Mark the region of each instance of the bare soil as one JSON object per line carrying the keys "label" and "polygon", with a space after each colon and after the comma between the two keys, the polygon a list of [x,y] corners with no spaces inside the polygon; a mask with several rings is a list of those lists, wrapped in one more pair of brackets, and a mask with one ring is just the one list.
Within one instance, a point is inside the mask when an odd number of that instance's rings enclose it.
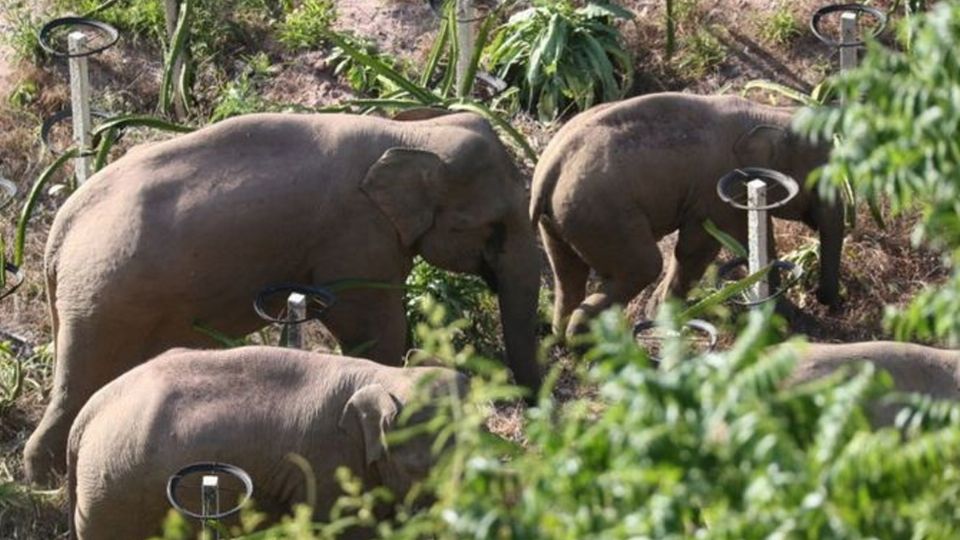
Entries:
{"label": "bare soil", "polygon": [[[836,53],[818,42],[807,29],[807,22],[818,3],[813,0],[679,0],[691,12],[678,26],[680,49],[672,59],[665,55],[662,0],[627,0],[620,2],[636,14],[636,20],[622,25],[628,46],[636,58],[637,81],[631,95],[668,90],[701,93],[736,93],[751,79],[764,78],[809,91],[836,65]],[[948,275],[938,255],[913,247],[909,240],[914,221],[910,216],[890,221],[885,231],[874,225],[865,210],[860,210],[856,228],[848,234],[843,263],[844,310],[833,314],[817,304],[807,289],[793,289],[788,298],[801,312],[791,320],[793,330],[819,341],[847,341],[889,338],[881,323],[884,305],[903,306],[924,286],[940,284]],[[44,195],[32,223],[26,245],[26,283],[15,295],[0,301],[0,341],[11,340],[18,348],[20,357],[31,362],[24,391],[13,406],[0,410],[0,484],[22,481],[20,457],[25,439],[39,418],[50,383],[49,355],[36,355],[36,348],[48,344],[51,339],[40,269],[45,236],[61,198]],[[17,213],[33,180],[53,158],[37,141],[40,120],[69,104],[66,67],[55,60],[36,67],[13,59],[8,50],[0,50],[0,174],[20,186],[19,200],[0,215],[0,229],[10,254]],[[439,22],[422,0],[353,0],[338,3],[338,27],[375,39],[383,50],[416,64],[423,61]],[[98,106],[114,112],[152,113],[157,100],[162,54],[154,46],[125,39],[118,48],[92,60],[91,70]],[[355,96],[350,87],[333,75],[324,50],[290,54],[268,39],[261,45],[273,63],[270,77],[261,83],[260,94],[272,101],[318,108]],[[66,528],[61,496],[25,493],[0,501],[0,538],[27,539],[54,538]],[[714,38],[721,59],[695,74],[684,61],[685,41],[701,30]],[[798,20],[797,34],[781,44],[758,37],[771,14],[785,10]],[[522,407],[503,407],[491,421],[492,430],[521,441]],[[777,235],[781,253],[800,247],[815,239],[814,233],[796,224],[777,224]],[[537,150],[542,150],[561,123],[544,126],[522,116],[515,121]],[[561,383],[557,397],[567,400],[588,390]],[[648,290],[630,305],[627,313],[639,320]],[[162,135],[135,133],[126,138],[119,152],[137,142]],[[243,71],[242,55],[256,52],[258,44],[245,44],[231,73]],[[319,348],[330,342],[321,329],[313,329],[311,342]],[[7,97],[23,89],[30,84],[30,97],[15,105]],[[552,359],[572,364],[575,360],[560,349],[551,352]],[[754,93],[755,99],[784,102],[774,95]],[[662,241],[665,258],[669,257],[672,238]],[[225,82],[200,77],[200,86]],[[544,267],[544,281],[550,284],[549,267]],[[267,342],[276,339],[275,333],[263,336]],[[891,2],[877,2],[887,8]]]}

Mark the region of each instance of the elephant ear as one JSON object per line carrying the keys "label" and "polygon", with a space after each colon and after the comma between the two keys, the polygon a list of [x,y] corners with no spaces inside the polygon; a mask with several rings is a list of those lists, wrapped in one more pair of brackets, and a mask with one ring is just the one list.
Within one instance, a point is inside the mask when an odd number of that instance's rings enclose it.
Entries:
{"label": "elephant ear", "polygon": [[396,419],[399,409],[393,396],[381,384],[370,384],[361,388],[354,393],[348,401],[343,410],[338,425],[341,430],[348,433],[358,428],[363,443],[366,463],[368,466],[382,459],[386,453],[385,434]]}
{"label": "elephant ear", "polygon": [[445,165],[439,156],[431,152],[405,148],[390,148],[368,170],[361,184],[361,189],[387,217],[396,228],[404,246],[410,247],[432,225],[435,211],[440,200]]}
{"label": "elephant ear", "polygon": [[776,164],[789,135],[788,131],[783,127],[767,124],[761,124],[755,126],[745,133],[741,135],[735,144],[733,150],[740,167],[763,167],[774,168]]}

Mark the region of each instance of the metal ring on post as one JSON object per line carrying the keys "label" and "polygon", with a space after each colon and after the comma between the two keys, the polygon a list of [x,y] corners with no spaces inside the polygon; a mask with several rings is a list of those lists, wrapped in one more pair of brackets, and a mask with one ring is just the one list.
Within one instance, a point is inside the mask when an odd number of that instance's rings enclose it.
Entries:
{"label": "metal ring on post", "polygon": [[877,20],[878,24],[872,33],[873,38],[877,36],[885,29],[888,19],[887,14],[878,8],[856,3],[849,3],[845,4],[836,4],[824,6],[816,11],[811,17],[810,28],[813,34],[823,43],[829,46],[838,48],[849,47],[858,47],[864,45],[865,41],[861,39],[853,42],[844,42],[832,40],[823,35],[819,28],[820,22],[825,15],[838,12],[846,12],[865,13],[871,16]]}
{"label": "metal ring on post", "polygon": [[[53,128],[57,124],[66,120],[72,117],[72,108],[68,107],[57,112],[44,120],[41,127],[40,136],[43,146],[50,152],[55,155],[61,154],[66,149],[55,149],[49,139]],[[107,120],[113,117],[110,113],[100,110],[90,110],[91,117]],[[123,137],[124,130],[120,128],[117,132],[116,142]],[[95,142],[94,147],[97,146]]]}
{"label": "metal ring on post", "polygon": [[[84,57],[100,53],[116,44],[119,38],[119,33],[116,28],[104,22],[88,18],[71,16],[51,20],[40,29],[38,37],[41,48],[55,57],[67,58]],[[51,35],[58,28],[71,26],[80,27],[86,27],[106,36],[106,42],[81,53],[73,54],[68,51],[56,49],[50,41]]]}
{"label": "metal ring on post", "polygon": [[[698,319],[692,319],[685,322],[683,326],[706,336],[708,340],[707,349],[703,352],[709,352],[714,349],[718,341],[718,332],[715,326],[706,321]],[[633,334],[635,338],[642,332],[658,327],[657,322],[650,320],[645,320],[634,325]],[[659,361],[659,358],[651,356],[651,360]]]}
{"label": "metal ring on post", "polygon": [[13,201],[18,191],[17,185],[11,181],[4,178],[0,177],[0,212]]}
{"label": "metal ring on post", "polygon": [[[741,167],[726,174],[718,181],[717,188],[718,196],[725,202],[736,208],[745,210],[760,211],[771,210],[785,205],[799,193],[799,184],[789,176],[774,170],[760,167]],[[757,179],[764,181],[769,188],[771,184],[778,185],[784,188],[787,194],[783,199],[769,203],[760,207],[751,207],[739,201],[738,197],[744,196],[746,192],[734,194],[731,190],[737,185],[746,187],[746,183]]]}
{"label": "metal ring on post", "polygon": [[[249,500],[253,493],[253,482],[249,474],[239,467],[225,463],[211,462],[200,462],[186,466],[169,477],[166,490],[167,499],[176,510],[185,516],[200,520],[221,520],[238,512]],[[245,493],[243,500],[234,507],[228,510],[208,515],[200,514],[189,510],[182,506],[174,494],[183,477],[205,473],[223,473],[234,477],[243,484]]]}
{"label": "metal ring on post", "polygon": [[[742,300],[731,297],[730,301],[736,304],[747,307],[757,306],[780,296],[797,283],[803,277],[803,270],[800,266],[788,261],[779,260],[775,260],[770,263],[771,267],[770,271],[781,270],[789,273],[790,279],[783,281],[780,288],[766,297],[761,299],[751,300]],[[720,266],[717,271],[717,278],[716,287],[719,289],[724,286],[725,277],[738,267],[749,265],[747,259],[740,257],[727,262]]]}
{"label": "metal ring on post", "polygon": [[[336,296],[330,290],[320,287],[295,284],[280,284],[265,288],[258,294],[254,302],[254,309],[261,318],[272,323],[296,324],[319,318],[324,312],[335,304]],[[284,302],[291,293],[301,293],[310,300],[310,304],[320,304],[320,309],[308,309],[305,318],[297,320],[290,320],[268,314],[265,305],[269,297],[283,292]]]}
{"label": "metal ring on post", "polygon": [[5,262],[4,268],[1,270],[9,275],[6,279],[6,284],[9,288],[6,290],[0,290],[0,300],[14,293],[22,284],[24,280],[24,276],[22,270],[17,266],[9,262]]}

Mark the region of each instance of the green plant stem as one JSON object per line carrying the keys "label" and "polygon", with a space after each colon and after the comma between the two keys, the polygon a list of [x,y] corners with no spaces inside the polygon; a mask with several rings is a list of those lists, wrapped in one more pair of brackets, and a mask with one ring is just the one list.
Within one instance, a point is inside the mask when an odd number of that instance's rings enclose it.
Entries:
{"label": "green plant stem", "polygon": [[[164,69],[161,83],[160,102],[160,109],[163,114],[169,114],[174,100],[174,78],[178,75],[173,73],[177,60],[181,56],[186,45],[190,22],[192,16],[194,0],[182,0],[179,16],[168,53],[164,63]],[[184,94],[181,98],[186,104],[187,98]]]}
{"label": "green plant stem", "polygon": [[24,249],[27,225],[41,193],[48,182],[59,169],[72,158],[76,157],[79,153],[77,147],[71,147],[60,156],[40,174],[31,189],[19,217],[16,231],[14,257],[14,265],[22,267],[24,256]]}

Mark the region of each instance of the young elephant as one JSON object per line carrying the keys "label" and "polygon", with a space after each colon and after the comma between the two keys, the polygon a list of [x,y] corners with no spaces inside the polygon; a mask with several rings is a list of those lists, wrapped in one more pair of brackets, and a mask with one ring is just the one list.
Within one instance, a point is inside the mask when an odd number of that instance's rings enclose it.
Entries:
{"label": "young elephant", "polygon": [[[269,347],[248,347],[215,351],[175,349],[122,375],[96,393],[79,413],[69,434],[68,467],[71,529],[79,539],[141,539],[156,534],[170,507],[165,494],[168,477],[187,465],[199,462],[232,463],[251,475],[257,507],[274,520],[305,499],[308,483],[302,471],[287,457],[290,452],[302,456],[313,467],[316,485],[315,519],[326,519],[340,491],[333,474],[337,467],[346,466],[369,488],[381,484],[402,498],[414,482],[425,477],[432,462],[431,439],[423,435],[399,446],[386,448],[382,436],[394,426],[400,411],[417,390],[436,396],[466,392],[467,379],[453,370],[435,367],[391,368],[365,360]],[[429,416],[428,408],[414,415],[414,422]],[[223,497],[223,507],[232,507],[234,502]]]}
{"label": "young elephant", "polygon": [[[843,367],[865,361],[873,363],[877,369],[890,373],[896,391],[923,394],[936,399],[960,401],[960,352],[907,343],[878,341],[842,344],[810,344],[804,345],[789,384],[797,384],[826,376]],[[882,426],[892,425],[896,415],[901,407],[895,404],[878,404],[871,407],[871,415],[875,424]]]}
{"label": "young elephant", "polygon": [[343,280],[367,280],[390,283],[390,287],[354,288],[338,293],[337,304],[323,315],[323,322],[347,351],[363,348],[365,356],[383,364],[398,365],[406,349],[407,332],[402,289],[415,254],[444,269],[480,275],[498,293],[507,361],[518,383],[535,390],[541,381],[535,355],[540,262],[521,175],[489,123],[477,115],[460,113],[414,121],[396,121],[357,115],[256,114],[226,120],[184,136],[134,149],[90,179],[68,199],[55,218],[46,246],[45,273],[55,336],[56,370],[50,403],[25,450],[26,473],[33,482],[46,483],[51,471],[62,471],[67,432],[76,413],[94,391],[133,366],[172,347],[209,347],[217,344],[193,327],[196,322],[230,336],[242,336],[264,326],[251,307],[260,290],[281,283],[323,284]]}
{"label": "young elephant", "polygon": [[[594,108],[574,118],[554,136],[535,169],[529,215],[539,227],[556,278],[554,330],[559,335],[583,332],[589,318],[616,303],[625,304],[657,278],[663,263],[656,241],[679,228],[679,237],[671,264],[655,298],[670,294],[683,298],[717,254],[721,246],[702,226],[707,219],[746,245],[747,213],[722,201],[716,192],[719,179],[736,168],[751,166],[771,168],[804,183],[810,171],[827,160],[828,146],[813,146],[789,131],[792,111],[753,103],[738,97],[709,97],[667,93],[648,95]],[[801,221],[820,231],[821,257],[819,300],[835,306],[839,301],[838,276],[843,234],[843,205],[827,204],[805,189],[792,202],[771,212],[775,217]],[[600,278],[599,290],[586,298],[585,287],[591,268]]]}

